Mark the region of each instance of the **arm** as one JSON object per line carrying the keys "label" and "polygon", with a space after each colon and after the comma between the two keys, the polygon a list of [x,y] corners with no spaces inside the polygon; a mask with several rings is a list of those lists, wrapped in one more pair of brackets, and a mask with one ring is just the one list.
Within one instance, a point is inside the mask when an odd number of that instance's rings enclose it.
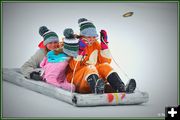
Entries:
{"label": "arm", "polygon": [[37,72],[40,70],[39,67],[40,62],[43,60],[44,55],[44,51],[42,49],[38,49],[40,50],[36,51],[36,53],[27,61],[23,64],[21,68],[21,73],[25,76],[23,77],[30,78],[30,74],[34,71],[38,71]]}
{"label": "arm", "polygon": [[71,59],[69,61],[69,68],[70,66],[71,70],[74,70],[76,65],[76,69],[76,70],[82,67],[83,66],[82,59],[83,61],[83,56],[81,55],[79,55],[75,58],[71,57]]}
{"label": "arm", "polygon": [[104,49],[106,50],[100,50],[98,54],[98,59],[99,63],[106,63],[106,62],[110,64],[111,62],[111,58],[109,49]]}
{"label": "arm", "polygon": [[43,68],[47,63],[47,57],[44,57],[41,63],[40,62],[40,67]]}
{"label": "arm", "polygon": [[108,48],[108,41],[107,32],[105,30],[101,30],[100,35],[101,45],[101,49],[99,53],[98,52],[99,58],[99,62],[101,63],[105,63],[106,62],[110,64],[111,60],[110,52]]}

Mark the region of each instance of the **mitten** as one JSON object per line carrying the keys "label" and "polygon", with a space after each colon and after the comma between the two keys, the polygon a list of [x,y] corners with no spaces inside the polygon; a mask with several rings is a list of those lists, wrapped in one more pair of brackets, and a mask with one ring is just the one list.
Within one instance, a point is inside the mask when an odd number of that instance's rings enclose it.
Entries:
{"label": "mitten", "polygon": [[30,73],[30,78],[35,80],[38,81],[42,81],[43,79],[40,72],[32,71],[34,72]]}
{"label": "mitten", "polygon": [[107,46],[108,42],[107,38],[108,40],[107,36],[107,32],[105,30],[101,30],[100,33],[101,47],[102,50],[107,49],[108,49],[108,44]]}
{"label": "mitten", "polygon": [[86,54],[85,49],[87,45],[84,41],[80,39],[79,44],[79,53],[77,54],[82,55],[84,56]]}

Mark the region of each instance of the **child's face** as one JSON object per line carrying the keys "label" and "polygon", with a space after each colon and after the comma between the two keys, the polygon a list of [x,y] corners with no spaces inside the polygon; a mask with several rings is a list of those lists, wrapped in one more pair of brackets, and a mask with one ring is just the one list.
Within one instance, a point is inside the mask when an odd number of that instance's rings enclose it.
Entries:
{"label": "child's face", "polygon": [[96,37],[83,37],[82,40],[87,44],[91,46],[96,40]]}
{"label": "child's face", "polygon": [[60,42],[59,43],[59,48],[62,48],[64,46],[64,42],[62,41]]}
{"label": "child's face", "polygon": [[47,44],[46,47],[50,50],[54,50],[60,47],[59,42],[51,42]]}

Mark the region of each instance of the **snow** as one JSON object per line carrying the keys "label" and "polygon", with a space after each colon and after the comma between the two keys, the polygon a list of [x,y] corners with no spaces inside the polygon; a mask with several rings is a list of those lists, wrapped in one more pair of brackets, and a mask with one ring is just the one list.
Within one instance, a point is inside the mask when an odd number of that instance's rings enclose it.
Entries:
{"label": "snow", "polygon": [[[68,27],[72,27],[77,34],[80,31],[77,23],[78,18],[85,17],[93,21],[98,31],[104,29],[108,31],[109,47],[113,56],[116,61],[131,78],[135,78],[137,82],[137,89],[148,92],[150,97],[149,102],[141,105],[121,106],[110,106],[88,107],[76,107],[49,97],[3,81],[2,84],[3,102],[2,100],[3,108],[2,107],[3,117],[84,117],[159,117],[164,116],[165,108],[167,106],[177,105],[178,95],[178,56],[178,32],[177,34],[178,27],[177,23],[178,14],[177,3],[173,2],[153,3],[140,2],[136,3],[120,3],[122,2],[114,3],[39,3],[3,3],[2,13],[3,25],[3,40],[2,44],[3,62],[3,67],[10,68],[18,68],[33,55],[38,48],[38,44],[42,39],[38,32],[40,26],[45,25],[58,34],[61,40],[63,30]],[[113,62],[112,65],[126,84],[127,80],[122,73],[122,71]],[[130,11],[134,12],[133,16],[124,18],[122,15]]]}

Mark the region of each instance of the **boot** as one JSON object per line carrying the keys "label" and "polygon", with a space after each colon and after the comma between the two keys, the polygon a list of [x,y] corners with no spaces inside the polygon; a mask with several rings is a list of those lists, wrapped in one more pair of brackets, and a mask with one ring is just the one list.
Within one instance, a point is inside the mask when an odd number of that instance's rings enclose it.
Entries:
{"label": "boot", "polygon": [[105,83],[102,79],[98,79],[96,82],[95,89],[95,94],[103,94],[104,92],[105,87]]}
{"label": "boot", "polygon": [[125,92],[125,86],[118,74],[115,72],[111,73],[107,78],[107,80],[111,86],[115,91],[119,93],[120,92]]}
{"label": "boot", "polygon": [[87,81],[90,87],[92,93],[99,94],[103,94],[104,92],[104,88],[105,84],[103,80],[102,79],[98,79],[98,76],[95,74],[90,75],[87,79]]}
{"label": "boot", "polygon": [[136,81],[134,79],[130,79],[127,85],[126,86],[126,92],[129,93],[133,93],[136,87]]}
{"label": "boot", "polygon": [[95,88],[96,82],[98,79],[98,75],[94,74],[90,74],[92,75],[88,76],[87,81],[90,87],[91,92],[94,93],[95,93]]}
{"label": "boot", "polygon": [[116,92],[111,86],[108,82],[106,85],[105,83],[105,89],[104,87],[105,91],[103,92],[108,93],[115,93]]}

